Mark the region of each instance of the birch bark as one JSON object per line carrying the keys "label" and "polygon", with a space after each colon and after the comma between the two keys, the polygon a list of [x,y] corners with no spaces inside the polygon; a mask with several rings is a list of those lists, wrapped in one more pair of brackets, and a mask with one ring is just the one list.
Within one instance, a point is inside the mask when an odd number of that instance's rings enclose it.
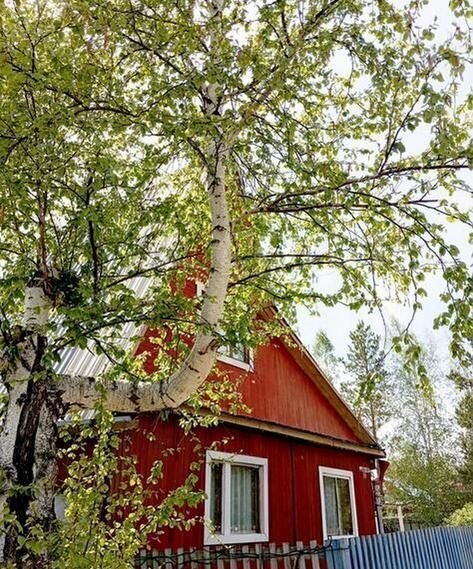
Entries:
{"label": "birch bark", "polygon": [[[47,294],[47,270],[43,279],[28,287],[26,291],[24,325],[21,331],[21,340],[16,343],[16,353],[13,361],[4,360],[5,384],[9,395],[0,440],[0,471],[3,477],[3,486],[0,492],[0,515],[7,507],[20,523],[20,530],[14,522],[7,525],[5,534],[0,533],[0,562],[14,563],[16,567],[50,567],[48,551],[35,555],[30,552],[27,564],[23,562],[25,552],[18,540],[21,533],[26,534],[30,524],[37,524],[46,536],[52,528],[54,521],[54,505],[55,453],[57,437],[57,421],[67,406],[91,407],[101,397],[94,378],[64,377],[54,383],[42,367],[42,358],[46,345],[46,326],[48,322],[50,301]],[[229,277],[231,258],[231,241],[225,182],[228,147],[219,121],[222,112],[219,95],[220,86],[211,82],[202,91],[202,110],[211,128],[210,141],[206,150],[205,181],[212,221],[211,260],[197,334],[191,350],[178,371],[165,382],[133,384],[124,380],[111,384],[105,405],[113,411],[148,411],[179,406],[195,391],[208,375],[215,361],[218,344],[215,335],[223,312]],[[213,31],[209,35],[210,57],[215,57],[218,44],[215,40],[216,22],[221,14],[224,3],[216,0],[203,3]],[[9,491],[18,484],[30,490],[9,497]],[[36,491],[35,497],[31,491],[34,484]]]}
{"label": "birch bark", "polygon": [[[212,220],[211,259],[208,279],[204,293],[202,307],[199,319],[199,329],[190,352],[177,372],[165,381],[158,383],[146,383],[132,384],[126,381],[116,381],[108,391],[105,406],[111,411],[150,411],[180,406],[201,384],[209,374],[215,361],[218,345],[215,334],[223,314],[225,299],[227,292],[231,261],[231,235],[225,183],[226,175],[226,165],[229,142],[218,120],[222,118],[221,97],[221,86],[216,83],[210,83],[203,90],[202,105],[203,114],[214,129],[206,153],[206,189]],[[88,408],[92,407],[99,397],[95,385],[93,378],[67,377],[60,383],[64,401],[71,405]],[[210,0],[202,3],[204,14],[209,23],[209,57],[215,61],[219,59],[219,44],[216,32],[224,5],[223,0]]]}
{"label": "birch bark", "polygon": [[19,537],[26,534],[30,526],[38,524],[41,529],[48,530],[54,522],[54,491],[56,444],[56,424],[62,410],[57,390],[42,366],[42,360],[47,344],[45,327],[49,317],[50,301],[43,288],[36,283],[26,288],[24,324],[19,331],[13,354],[2,354],[2,361],[8,400],[0,437],[0,469],[2,476],[2,490],[0,494],[0,510],[3,518],[6,511],[13,515],[19,524],[9,523],[0,534],[0,562],[14,563],[17,568],[33,566],[40,568],[49,566],[49,555],[46,551],[25,562],[25,548],[19,545]]}

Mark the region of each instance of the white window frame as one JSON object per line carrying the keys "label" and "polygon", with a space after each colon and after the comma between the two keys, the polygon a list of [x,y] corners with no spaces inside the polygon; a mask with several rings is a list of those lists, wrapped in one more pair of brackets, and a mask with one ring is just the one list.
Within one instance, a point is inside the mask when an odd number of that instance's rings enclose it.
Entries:
{"label": "white window frame", "polygon": [[339,478],[344,480],[348,480],[349,484],[350,501],[352,516],[352,521],[353,533],[339,536],[329,536],[333,539],[340,539],[358,536],[357,510],[354,483],[354,476],[352,471],[333,468],[329,467],[319,466],[319,480],[321,501],[323,536],[326,541],[329,537],[327,530],[327,526],[325,502],[324,481],[324,476],[335,478]]}
{"label": "white window frame", "polygon": [[[268,460],[265,458],[207,450],[206,455],[205,482],[205,490],[207,497],[204,510],[204,545],[229,544],[264,542],[269,541],[269,519],[268,496]],[[260,468],[260,513],[261,533],[231,534],[231,465],[238,465],[256,467]],[[222,533],[217,533],[213,530],[210,515],[211,481],[211,465],[214,461],[223,463],[222,476]]]}
{"label": "white window frame", "polygon": [[221,362],[226,363],[235,367],[237,367],[245,371],[249,371],[250,372],[254,371],[254,365],[253,350],[248,349],[248,363],[217,352],[217,360]]}

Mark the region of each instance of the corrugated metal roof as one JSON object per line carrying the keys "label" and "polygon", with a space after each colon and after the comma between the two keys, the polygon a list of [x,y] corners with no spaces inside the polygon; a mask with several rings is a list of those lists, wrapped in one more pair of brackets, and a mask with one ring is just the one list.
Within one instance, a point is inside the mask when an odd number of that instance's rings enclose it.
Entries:
{"label": "corrugated metal roof", "polygon": [[[93,341],[89,341],[87,348],[72,347],[64,349],[60,356],[60,360],[55,366],[56,373],[63,375],[75,375],[87,377],[96,377],[104,373],[111,365],[110,359],[106,355],[95,353]],[[142,326],[137,326],[133,323],[128,323],[123,326],[121,336],[116,342],[116,346],[123,349],[132,349],[135,338],[140,335]],[[137,298],[143,298],[149,289],[153,279],[141,276],[132,278],[127,285],[135,293]]]}
{"label": "corrugated metal roof", "polygon": [[[112,365],[109,358],[103,354],[97,354],[94,349],[94,341],[89,341],[86,348],[72,347],[65,348],[61,354],[59,362],[53,367],[57,373],[63,375],[76,375],[88,377],[96,377],[101,375]],[[143,268],[150,268],[155,264],[167,260],[174,241],[173,237],[168,236],[160,238],[159,242],[154,244],[153,250]],[[116,347],[127,350],[132,350],[136,337],[143,335],[143,326],[137,326],[133,323],[126,323],[121,330],[121,335],[115,342]],[[136,276],[122,283],[135,293],[136,299],[144,298],[153,283],[153,278],[146,276]],[[142,239],[146,240],[147,227],[142,229]],[[150,195],[150,199],[154,199],[158,194],[156,190]]]}
{"label": "corrugated metal roof", "polygon": [[[91,423],[95,419],[96,413],[95,409],[84,409],[71,412],[65,414],[63,418],[58,421],[58,425],[61,426],[74,423],[78,421],[83,424],[86,423]],[[114,414],[113,419],[115,423],[123,422],[131,420],[132,416],[128,414]]]}

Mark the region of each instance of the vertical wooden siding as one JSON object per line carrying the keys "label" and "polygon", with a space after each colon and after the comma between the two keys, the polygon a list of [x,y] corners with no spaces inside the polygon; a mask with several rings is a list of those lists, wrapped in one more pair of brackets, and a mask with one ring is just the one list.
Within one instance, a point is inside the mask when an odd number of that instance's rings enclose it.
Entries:
{"label": "vertical wooden siding", "polygon": [[[307,374],[300,368],[281,340],[273,339],[266,345],[258,348],[254,360],[254,371],[245,372],[238,368],[219,361],[218,368],[225,371],[231,379],[242,380],[238,388],[242,395],[244,403],[251,409],[250,417],[319,434],[359,443],[359,439]],[[137,355],[145,352],[149,354],[145,362],[145,370],[150,373],[154,371],[154,361],[158,348],[151,338],[158,333],[148,330],[137,350]]]}
{"label": "vertical wooden siding", "polygon": [[[165,458],[162,485],[155,499],[157,505],[168,492],[182,484],[189,473],[189,466],[192,461],[205,459],[205,449],[210,447],[215,441],[227,441],[219,446],[220,450],[268,458],[269,494],[270,541],[295,543],[300,540],[307,541],[315,538],[319,543],[323,541],[318,468],[320,464],[353,471],[360,535],[375,533],[373,504],[370,478],[360,471],[360,467],[372,467],[370,459],[362,454],[298,442],[279,436],[238,427],[221,425],[214,428],[195,430],[191,436],[185,436],[174,416],[163,422],[154,415],[142,415],[139,420],[139,426],[126,435],[128,440],[126,453],[137,455],[139,472],[146,478],[154,461],[163,457],[163,451],[169,448],[178,449],[174,454],[170,454]],[[203,528],[200,523],[186,533],[175,529],[164,529],[162,535],[153,537],[150,544],[156,549],[183,547],[203,547]],[[203,504],[196,510],[184,511],[186,516],[203,515]],[[204,465],[202,461],[200,472],[200,488],[204,487]],[[195,449],[199,440],[201,449]]]}
{"label": "vertical wooden siding", "polygon": [[273,339],[269,344],[260,348],[255,357],[255,370],[253,374],[248,374],[240,389],[245,403],[252,409],[251,416],[260,419],[304,430],[350,441],[357,442],[357,437],[313,382],[298,365],[281,340]]}

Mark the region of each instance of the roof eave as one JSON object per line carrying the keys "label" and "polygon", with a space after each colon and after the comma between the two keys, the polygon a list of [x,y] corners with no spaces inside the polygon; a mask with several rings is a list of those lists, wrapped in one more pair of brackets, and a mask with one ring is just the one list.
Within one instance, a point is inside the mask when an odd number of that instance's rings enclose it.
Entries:
{"label": "roof eave", "polygon": [[[370,447],[382,449],[378,442],[364,425],[359,420],[350,408],[341,395],[323,371],[284,318],[279,313],[277,309],[274,305],[268,305],[263,312],[263,316],[276,318],[281,322],[288,331],[291,339],[295,346],[281,338],[287,348],[293,356],[295,361],[317,386],[338,412],[354,432],[356,436],[360,438],[361,442]],[[319,381],[321,377],[323,381]]]}

